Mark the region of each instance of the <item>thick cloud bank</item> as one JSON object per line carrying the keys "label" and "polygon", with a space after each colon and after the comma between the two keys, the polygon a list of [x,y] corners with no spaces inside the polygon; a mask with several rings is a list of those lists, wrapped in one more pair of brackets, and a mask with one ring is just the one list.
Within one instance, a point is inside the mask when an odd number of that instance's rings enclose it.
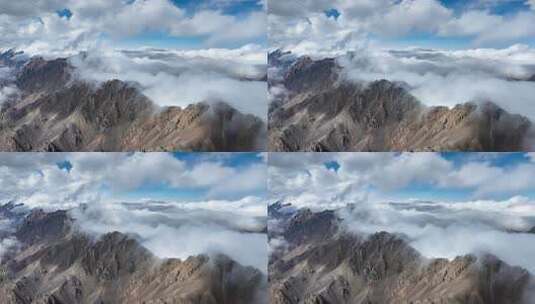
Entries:
{"label": "thick cloud bank", "polygon": [[492,101],[511,113],[526,115],[533,121],[535,120],[535,105],[533,98],[535,94],[535,56],[535,50],[525,45],[514,45],[505,49],[474,49],[453,51],[426,49],[380,50],[363,50],[339,58],[338,62],[344,68],[343,72],[347,79],[355,81],[371,81],[383,79],[404,83],[411,93],[423,103],[430,106],[446,106],[451,107],[457,104],[468,102]]}
{"label": "thick cloud bank", "polygon": [[[191,255],[224,253],[242,264],[253,266],[265,271],[267,263],[266,210],[266,165],[264,155],[251,153],[238,154],[216,153],[182,153],[177,155],[161,153],[5,153],[0,158],[0,203],[22,203],[26,212],[33,208],[40,208],[50,211],[61,209],[68,210],[81,230],[95,236],[114,231],[131,234],[159,257],[185,258]],[[13,240],[2,235],[14,228],[14,223],[0,217],[0,254],[17,245]]]}
{"label": "thick cloud bank", "polygon": [[238,49],[215,49],[184,51],[180,51],[165,49],[150,49],[117,51],[115,50],[87,52],[70,58],[71,64],[75,66],[77,75],[81,80],[101,82],[113,79],[118,79],[138,84],[144,94],[160,106],[176,106],[185,107],[191,103],[224,101],[242,112],[255,115],[265,121],[267,113],[267,85],[265,81],[266,69],[266,56],[264,50],[255,45],[249,45]]}
{"label": "thick cloud bank", "polygon": [[381,231],[403,234],[412,246],[425,256],[431,258],[445,258],[452,259],[458,256],[468,254],[481,254],[490,253],[495,255],[509,264],[525,268],[535,274],[535,263],[531,257],[535,254],[535,233],[528,233],[535,225],[535,201],[522,197],[514,197],[505,201],[468,201],[448,203],[434,202],[409,201],[401,203],[388,203],[365,205],[358,205],[354,210],[342,209],[339,213],[348,229],[358,233],[369,234]]}
{"label": "thick cloud bank", "polygon": [[298,208],[310,208],[314,210],[339,209],[339,214],[346,228],[356,233],[367,234],[383,231],[403,234],[412,245],[425,256],[431,258],[453,258],[458,255],[492,253],[510,264],[521,266],[535,273],[535,264],[531,258],[535,253],[535,233],[535,201],[533,197],[535,165],[531,154],[451,153],[442,154],[428,153],[286,153],[270,155],[269,180],[270,200],[289,203]]}
{"label": "thick cloud bank", "polygon": [[[399,199],[400,195],[407,198],[432,199],[438,197],[448,198],[454,194],[459,193],[468,200],[475,199],[484,199],[505,198],[523,194],[528,195],[535,186],[535,165],[530,154],[513,153],[509,154],[477,153],[404,153],[400,154],[392,153],[278,153],[269,155],[269,189],[272,200],[287,199],[299,207],[323,208],[328,204],[335,206],[342,206],[360,201],[369,201],[378,202]],[[521,160],[506,165],[499,165],[495,162],[504,157],[517,157]],[[410,191],[413,186],[420,186],[428,191]],[[451,159],[453,156],[463,161]]]}
{"label": "thick cloud bank", "polygon": [[472,0],[468,1],[410,0],[317,0],[295,1],[273,0],[268,5],[269,36],[272,48],[287,50],[297,54],[315,57],[341,57],[340,61],[349,79],[363,81],[386,79],[405,83],[412,93],[427,105],[434,106],[438,105],[451,107],[456,104],[468,102],[492,101],[511,112],[528,116],[531,120],[535,120],[535,105],[533,97],[535,92],[535,53],[533,42],[535,38],[535,6],[532,0],[502,1]]}
{"label": "thick cloud bank", "polygon": [[[95,204],[106,198],[114,199],[129,198],[134,196],[138,199],[144,197],[144,185],[158,186],[154,192],[147,192],[148,198],[153,194],[166,193],[172,197],[183,193],[195,193],[195,200],[228,199],[235,200],[248,196],[264,195],[267,166],[260,160],[245,166],[235,167],[225,164],[226,158],[233,159],[231,154],[199,154],[198,158],[207,160],[192,164],[167,153],[4,153],[0,158],[0,185],[2,189],[0,193],[0,201],[18,200],[31,208],[37,207],[49,210],[74,208],[80,204]],[[68,166],[63,163],[68,161]]]}
{"label": "thick cloud bank", "polygon": [[[108,232],[117,231],[134,235],[146,247],[159,257],[185,259],[190,256],[201,254],[226,254],[241,264],[255,267],[266,273],[267,263],[266,206],[264,201],[253,198],[247,198],[240,201],[232,202],[225,201],[201,202],[186,204],[167,202],[112,203],[89,206],[86,210],[74,209],[71,213],[82,230],[97,236]],[[217,208],[210,208],[211,203]]]}

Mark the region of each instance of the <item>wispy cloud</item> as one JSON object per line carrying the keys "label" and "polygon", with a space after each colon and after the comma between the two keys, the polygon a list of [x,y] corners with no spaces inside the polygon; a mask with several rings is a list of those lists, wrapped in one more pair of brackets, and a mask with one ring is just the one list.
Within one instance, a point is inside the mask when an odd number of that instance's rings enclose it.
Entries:
{"label": "wispy cloud", "polygon": [[[535,167],[530,155],[515,153],[510,154],[420,153],[279,153],[270,157],[269,181],[270,201],[281,201],[299,208],[310,208],[314,210],[336,209],[343,228],[350,232],[365,235],[385,231],[401,235],[412,246],[425,256],[431,258],[451,258],[467,254],[493,254],[510,264],[524,267],[535,274],[535,264],[530,258],[535,252],[533,229],[535,225],[535,205],[533,177]],[[283,240],[274,240],[272,246],[274,250],[284,245]],[[270,227],[276,227],[276,222],[270,221]],[[335,162],[337,166],[328,165]]]}
{"label": "wispy cloud", "polygon": [[[203,201],[209,199],[238,199],[249,196],[265,196],[266,186],[265,182],[267,169],[260,158],[240,166],[223,162],[216,159],[196,162],[193,160],[179,159],[168,153],[138,153],[134,154],[120,153],[69,153],[65,154],[31,153],[26,154],[8,153],[0,157],[0,171],[2,192],[0,198],[4,201],[16,200],[29,206],[50,209],[77,207],[80,203],[97,204],[110,199],[141,199],[148,193],[160,193],[167,198],[190,201]],[[66,161],[72,166],[68,171],[57,164]]]}
{"label": "wispy cloud", "polygon": [[[147,0],[125,1],[121,0],[103,1],[91,1],[71,0],[65,1],[43,0],[33,1],[1,2],[0,7],[0,29],[2,45],[22,49],[32,54],[55,53],[74,53],[102,43],[113,42],[113,44],[122,43],[128,38],[137,38],[143,45],[143,37],[158,33],[165,40],[182,39],[182,43],[189,43],[193,37],[198,41],[188,47],[201,48],[219,46],[237,46],[265,40],[266,30],[266,18],[260,5],[256,9],[244,11],[241,15],[239,10],[228,14],[218,6],[212,7],[196,6],[191,13],[168,0]],[[68,10],[70,18],[57,12]]]}
{"label": "wispy cloud", "polygon": [[[368,42],[386,44],[410,43],[430,46],[451,39],[455,39],[466,47],[481,46],[504,46],[509,44],[534,38],[535,32],[530,25],[535,21],[535,12],[528,7],[534,4],[530,1],[524,1],[513,8],[507,1],[462,1],[455,7],[449,7],[447,1],[431,0],[407,0],[399,1],[385,0],[373,1],[369,0],[355,1],[343,0],[329,1],[317,0],[290,2],[279,0],[273,0],[268,7],[270,32],[270,39],[275,47],[311,52],[318,51],[326,51],[349,50]],[[335,9],[338,13],[338,17],[334,18],[326,12]],[[498,7],[502,9],[490,9]]]}
{"label": "wispy cloud", "polygon": [[[132,235],[156,255],[163,258],[171,257],[184,259],[191,255],[206,254],[225,254],[242,264],[255,267],[267,273],[266,198],[267,165],[261,154],[247,153],[239,154],[149,153],[5,153],[0,156],[0,203],[14,202],[24,204],[24,209],[39,208],[49,211],[66,209],[75,220],[75,224],[84,232],[96,237],[109,232],[118,231]],[[0,233],[0,256],[18,245],[15,240]],[[15,223],[0,217],[0,231],[7,232],[15,229]]]}

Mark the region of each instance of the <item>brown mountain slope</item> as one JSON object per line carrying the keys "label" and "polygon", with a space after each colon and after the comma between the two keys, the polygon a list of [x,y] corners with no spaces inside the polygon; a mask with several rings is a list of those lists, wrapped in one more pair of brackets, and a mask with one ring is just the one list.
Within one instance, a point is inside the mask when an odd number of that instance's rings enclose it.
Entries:
{"label": "brown mountain slope", "polygon": [[[288,63],[279,70],[282,79],[270,81],[269,85],[283,87],[287,92],[287,96],[275,101],[270,107],[269,118],[269,147],[271,151],[513,151],[528,149],[526,139],[531,127],[531,122],[525,117],[508,113],[491,102],[460,104],[451,109],[444,107],[425,107],[405,89],[403,85],[384,80],[375,81],[368,84],[345,81],[341,76],[341,69],[333,59],[313,60],[307,57],[301,57],[288,67]],[[277,64],[282,65],[276,54],[272,54],[269,65]]]}
{"label": "brown mountain slope", "polygon": [[[288,244],[287,249],[283,251],[276,251],[270,258],[269,270],[271,304],[312,304],[341,303],[354,304],[419,303],[498,304],[531,303],[525,299],[528,289],[533,290],[530,282],[531,276],[525,269],[510,266],[496,258],[489,255],[478,258],[470,255],[458,257],[450,261],[443,259],[426,259],[399,237],[385,232],[381,232],[365,237],[347,233],[338,228],[337,219],[332,211],[317,213],[306,210],[300,210],[283,224],[284,229],[282,233],[270,237],[284,238]],[[322,227],[313,230],[306,227]]]}
{"label": "brown mountain slope", "polygon": [[248,151],[263,150],[265,146],[266,131],[264,122],[255,116],[243,114],[223,102],[200,103],[191,105],[183,109],[178,107],[158,108],[134,86],[118,80],[111,80],[97,86],[78,80],[73,75],[75,71],[65,58],[48,61],[41,58],[33,58],[17,70],[14,83],[21,92],[19,98],[7,102],[0,107],[0,151],[215,151]]}
{"label": "brown mountain slope", "polygon": [[45,303],[63,304],[78,303],[137,303],[236,304],[265,303],[266,293],[265,276],[257,269],[242,266],[224,255],[209,257],[204,255],[192,256],[185,260],[157,258],[135,240],[118,232],[109,233],[96,240],[74,229],[74,224],[65,211],[59,211],[51,213],[36,210],[25,218],[15,235],[21,243],[21,250],[6,253],[0,264],[0,302],[8,304]]}

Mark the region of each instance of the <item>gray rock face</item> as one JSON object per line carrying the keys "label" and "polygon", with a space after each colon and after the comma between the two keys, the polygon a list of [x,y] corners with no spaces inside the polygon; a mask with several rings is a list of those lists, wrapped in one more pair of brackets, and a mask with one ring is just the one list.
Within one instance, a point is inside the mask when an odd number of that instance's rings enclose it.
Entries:
{"label": "gray rock face", "polygon": [[341,77],[342,71],[335,59],[324,59],[315,61],[307,57],[298,58],[290,63],[277,59],[283,55],[279,52],[271,54],[270,67],[283,75],[268,82],[271,87],[283,87],[287,94],[275,99],[270,106],[269,116],[269,147],[271,151],[515,151],[531,149],[527,138],[530,134],[531,122],[525,117],[508,113],[490,101],[460,104],[451,109],[444,107],[426,107],[406,91],[405,85],[384,80],[375,81],[368,84],[348,81]]}
{"label": "gray rock face", "polygon": [[[477,257],[471,255],[461,256],[449,261],[445,259],[427,259],[423,257],[400,237],[386,232],[379,232],[366,237],[346,232],[340,225],[340,221],[332,211],[325,211],[317,213],[305,209],[298,211],[281,225],[285,228],[276,235],[269,236],[283,238],[289,244],[286,250],[277,252],[271,255],[269,265],[271,303],[281,304],[338,303],[356,304],[391,303],[433,303],[494,304],[531,303],[523,296],[534,287],[530,283],[531,276],[526,270],[508,265],[495,257],[488,255]],[[320,231],[324,232],[320,238]]]}
{"label": "gray rock face", "polygon": [[18,68],[22,66],[25,62],[26,57],[25,59],[24,53],[20,51],[16,51],[12,49],[2,52],[0,52],[0,66],[14,67]]}
{"label": "gray rock face", "polygon": [[[184,109],[177,107],[158,108],[133,85],[117,80],[111,80],[97,86],[78,80],[73,75],[74,69],[65,58],[47,61],[42,58],[33,58],[15,69],[16,78],[11,85],[16,85],[20,92],[19,97],[14,100],[9,100],[0,106],[0,151],[249,151],[264,150],[267,136],[265,123],[258,117],[243,114],[223,102],[217,102],[192,104]],[[0,65],[8,60],[0,58]]]}
{"label": "gray rock face", "polygon": [[22,222],[14,235],[21,244],[20,250],[4,257],[0,264],[0,301],[5,304],[54,303],[122,303],[247,304],[267,303],[267,282],[265,276],[257,269],[240,265],[225,255],[208,256],[204,255],[192,256],[185,260],[158,258],[132,238],[119,232],[112,232],[95,239],[78,231],[74,222],[64,210],[48,213],[41,210],[33,210]]}

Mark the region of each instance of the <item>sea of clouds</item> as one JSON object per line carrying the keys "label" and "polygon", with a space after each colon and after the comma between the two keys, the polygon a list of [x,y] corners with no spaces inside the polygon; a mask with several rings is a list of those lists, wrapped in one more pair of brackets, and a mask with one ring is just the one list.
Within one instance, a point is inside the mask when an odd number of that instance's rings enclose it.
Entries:
{"label": "sea of clouds", "polygon": [[[167,153],[8,153],[0,157],[0,202],[4,204],[10,202],[24,204],[23,212],[39,207],[45,211],[68,210],[81,231],[97,238],[105,233],[117,231],[132,235],[157,256],[163,258],[186,258],[191,255],[208,254],[225,254],[244,265],[256,267],[266,273],[267,264],[266,207],[265,198],[267,170],[263,154],[258,156],[259,160],[242,166],[228,165],[233,154],[198,154],[193,161],[180,160]],[[0,253],[16,248],[17,244],[11,235],[17,224],[8,219],[0,218]],[[195,193],[189,198],[153,198],[159,193]],[[139,191],[153,187],[161,189],[141,195]]]}
{"label": "sea of clouds", "polygon": [[[367,235],[382,231],[400,234],[425,257],[454,259],[458,255],[490,253],[512,265],[521,266],[535,274],[535,264],[531,258],[535,253],[535,234],[529,232],[535,225],[535,201],[528,195],[534,187],[535,164],[530,154],[525,154],[522,162],[505,166],[496,165],[495,160],[499,155],[487,153],[464,155],[460,163],[455,163],[440,153],[287,153],[269,156],[269,184],[270,202],[279,201],[292,204],[293,208],[309,208],[314,211],[337,210],[344,227],[355,233]],[[283,240],[275,239],[271,243],[271,251],[278,250],[286,245]],[[336,170],[325,164],[335,162],[340,166]],[[270,227],[278,228],[278,223],[270,220]],[[450,193],[446,200],[441,194]],[[456,198],[457,193],[464,193],[460,198]]]}

